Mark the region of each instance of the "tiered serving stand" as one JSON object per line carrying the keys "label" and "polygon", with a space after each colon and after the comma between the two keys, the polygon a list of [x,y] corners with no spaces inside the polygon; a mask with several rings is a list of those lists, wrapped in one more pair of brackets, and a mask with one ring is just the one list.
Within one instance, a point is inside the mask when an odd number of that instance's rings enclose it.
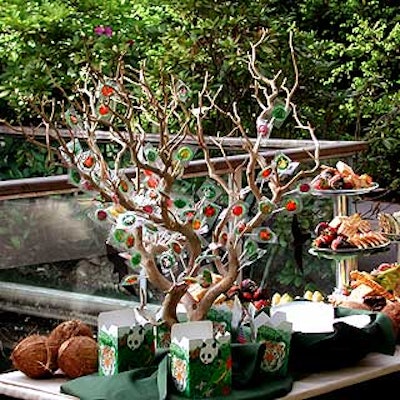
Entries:
{"label": "tiered serving stand", "polygon": [[[360,256],[364,256],[387,250],[390,243],[390,239],[388,239],[388,243],[378,246],[365,249],[342,249],[334,250],[327,248],[310,248],[310,254],[332,260],[336,262],[336,281],[335,294],[342,294],[349,283],[350,279],[350,272],[357,269],[357,261]],[[375,190],[379,187],[378,183],[373,183],[370,187],[358,189],[336,190],[320,190],[312,189],[312,195],[319,196],[330,197],[333,201],[333,212],[334,216],[345,216],[349,215],[349,197],[353,196],[357,196],[371,192]]]}

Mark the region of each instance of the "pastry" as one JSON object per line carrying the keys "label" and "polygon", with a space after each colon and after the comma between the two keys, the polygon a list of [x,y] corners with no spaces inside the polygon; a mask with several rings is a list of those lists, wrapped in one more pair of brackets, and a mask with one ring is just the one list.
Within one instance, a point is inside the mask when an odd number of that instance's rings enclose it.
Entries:
{"label": "pastry", "polygon": [[338,190],[358,189],[371,187],[373,182],[371,177],[367,174],[357,175],[350,166],[342,161],[338,161],[336,164],[336,168],[322,165],[320,174],[315,177],[311,183],[312,187],[317,190]]}
{"label": "pastry", "polygon": [[330,223],[322,222],[317,225],[315,232],[317,235],[313,242],[314,247],[319,248],[330,248],[336,251],[340,249],[352,248],[361,249],[367,249],[377,247],[383,245],[388,244],[389,240],[380,232],[372,230],[370,222],[367,220],[363,219],[359,213],[356,213],[349,216],[341,216],[335,217]]}
{"label": "pastry", "polygon": [[388,316],[391,319],[394,331],[394,332],[396,339],[399,335],[400,331],[400,302],[396,301],[394,302],[388,302],[385,307],[381,310],[381,312]]}
{"label": "pastry", "polygon": [[378,214],[378,221],[381,232],[385,234],[394,235],[400,235],[400,214],[398,213],[394,213],[393,215],[388,213],[382,213],[382,212]]}
{"label": "pastry", "polygon": [[372,291],[367,291],[369,296],[375,295],[376,296],[382,296],[388,300],[392,301],[396,300],[395,295],[384,288],[384,287],[374,280],[374,277],[370,274],[366,272],[361,272],[356,270],[350,272],[351,287],[356,287],[362,284],[368,287]]}

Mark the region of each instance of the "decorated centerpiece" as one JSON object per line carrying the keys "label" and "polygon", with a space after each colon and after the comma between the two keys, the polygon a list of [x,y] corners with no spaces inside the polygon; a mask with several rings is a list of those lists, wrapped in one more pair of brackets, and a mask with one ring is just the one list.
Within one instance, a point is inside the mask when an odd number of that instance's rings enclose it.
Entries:
{"label": "decorated centerpiece", "polygon": [[[162,321],[171,326],[178,321],[177,306],[183,306],[189,322],[203,320],[216,300],[221,300],[238,281],[240,273],[265,254],[265,247],[278,241],[272,225],[276,213],[298,213],[302,207],[302,197],[311,189],[306,180],[313,176],[319,167],[319,144],[311,124],[301,122],[293,97],[298,85],[298,73],[291,37],[289,42],[294,70],[293,86],[289,88],[280,71],[273,79],[265,77],[256,62],[257,50],[268,37],[265,31],[258,42],[254,44],[248,57],[248,69],[254,80],[254,98],[260,111],[251,129],[244,127],[236,101],[230,110],[219,104],[219,88],[211,92],[210,77],[206,74],[202,85],[196,93],[174,76],[154,82],[147,77],[144,63],[138,70],[119,61],[115,76],[107,76],[89,66],[77,86],[75,96],[62,104],[42,100],[40,106],[32,105],[40,114],[47,129],[49,147],[60,154],[60,158],[69,169],[70,181],[93,196],[95,208],[91,216],[109,231],[108,244],[116,249],[125,260],[130,272],[123,280],[122,285],[139,285],[144,296],[147,281],[164,293]],[[280,150],[266,157],[262,151],[268,145],[273,129],[280,127],[288,117],[293,119],[297,128],[310,136],[313,146],[308,152],[311,162],[304,168]],[[214,118],[226,119],[227,132],[214,133],[209,123]],[[114,146],[115,156],[109,158],[101,145],[105,138]],[[205,171],[206,179],[189,180],[196,172]],[[200,285],[202,294],[196,297],[190,289],[192,285]],[[239,154],[232,154],[231,146],[233,142],[240,145]],[[54,120],[53,115],[62,115],[62,121]],[[67,136],[61,128],[68,128]]]}

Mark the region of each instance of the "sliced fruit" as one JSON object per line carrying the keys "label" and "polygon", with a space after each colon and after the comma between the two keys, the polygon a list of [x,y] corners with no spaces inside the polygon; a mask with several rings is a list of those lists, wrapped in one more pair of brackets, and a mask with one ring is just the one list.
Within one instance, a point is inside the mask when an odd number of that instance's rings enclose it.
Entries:
{"label": "sliced fruit", "polygon": [[310,300],[311,301],[313,296],[313,292],[309,290],[307,290],[304,294],[303,298],[307,300]]}
{"label": "sliced fruit", "polygon": [[314,291],[314,293],[312,295],[312,301],[316,302],[320,302],[324,300],[324,296],[318,291]]}
{"label": "sliced fruit", "polygon": [[329,225],[328,222],[324,222],[326,221],[318,223],[315,229],[315,233],[317,236],[321,234],[324,230],[328,228]]}
{"label": "sliced fruit", "polygon": [[271,299],[271,304],[272,306],[276,306],[276,305],[280,304],[281,298],[281,297],[280,293],[276,292],[276,294],[275,292]]}

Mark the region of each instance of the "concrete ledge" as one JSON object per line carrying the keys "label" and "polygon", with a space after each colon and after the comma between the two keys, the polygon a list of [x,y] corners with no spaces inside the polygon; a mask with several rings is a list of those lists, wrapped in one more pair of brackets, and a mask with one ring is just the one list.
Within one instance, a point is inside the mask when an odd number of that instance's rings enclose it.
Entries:
{"label": "concrete ledge", "polygon": [[[97,317],[100,312],[115,310],[123,308],[134,308],[140,305],[136,302],[109,298],[45,288],[6,282],[0,282],[0,308],[5,311],[31,315],[45,318],[66,319],[79,319],[91,325],[97,326]],[[154,304],[148,304],[148,309],[156,311],[161,306]]]}

